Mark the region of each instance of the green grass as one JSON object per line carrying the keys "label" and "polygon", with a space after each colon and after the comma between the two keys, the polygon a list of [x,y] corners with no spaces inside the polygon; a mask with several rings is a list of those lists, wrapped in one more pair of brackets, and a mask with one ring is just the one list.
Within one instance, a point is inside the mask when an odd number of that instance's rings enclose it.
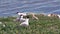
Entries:
{"label": "green grass", "polygon": [[[56,18],[52,17],[42,16],[38,15],[39,20],[35,20],[30,18],[29,25],[28,27],[23,27],[19,25],[21,23],[19,22],[15,22],[12,20],[16,18],[14,17],[2,18],[0,18],[0,21],[4,23],[2,24],[0,24],[0,34],[60,34],[60,19],[59,19],[55,17]],[[4,24],[7,26],[3,27],[3,25]]]}

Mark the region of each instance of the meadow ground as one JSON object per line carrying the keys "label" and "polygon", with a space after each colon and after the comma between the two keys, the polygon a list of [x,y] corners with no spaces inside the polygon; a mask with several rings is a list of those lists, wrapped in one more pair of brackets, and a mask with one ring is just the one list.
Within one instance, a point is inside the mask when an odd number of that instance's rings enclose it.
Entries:
{"label": "meadow ground", "polygon": [[[0,22],[3,22],[1,23],[3,24],[0,23],[0,34],[60,34],[60,19],[52,17],[42,16],[37,15],[39,19],[40,20],[31,19],[30,17],[29,26],[27,27],[23,27],[19,25],[20,23],[21,22],[16,22],[12,20],[16,18],[15,17],[11,17],[3,18],[5,17],[0,18]],[[5,26],[4,27],[4,25],[5,25]]]}

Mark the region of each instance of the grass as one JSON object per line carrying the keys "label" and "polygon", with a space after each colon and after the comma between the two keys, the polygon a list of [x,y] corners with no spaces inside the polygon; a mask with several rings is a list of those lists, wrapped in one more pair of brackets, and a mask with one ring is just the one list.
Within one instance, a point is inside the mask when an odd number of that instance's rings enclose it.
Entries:
{"label": "grass", "polygon": [[[55,17],[50,17],[37,15],[39,19],[40,20],[35,20],[30,18],[29,25],[31,25],[27,27],[23,27],[19,25],[21,23],[19,22],[15,22],[12,20],[16,18],[15,17],[11,17],[3,18],[4,17],[0,18],[0,22],[4,23],[2,24],[0,24],[0,34],[60,34],[60,19],[56,18],[57,17],[53,18]],[[5,25],[5,27],[2,26]]]}

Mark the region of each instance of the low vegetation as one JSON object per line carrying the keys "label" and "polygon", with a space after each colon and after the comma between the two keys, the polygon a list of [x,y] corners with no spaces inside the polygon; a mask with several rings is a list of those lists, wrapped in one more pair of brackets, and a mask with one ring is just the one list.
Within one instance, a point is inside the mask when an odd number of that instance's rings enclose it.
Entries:
{"label": "low vegetation", "polygon": [[5,17],[0,18],[0,22],[3,22],[1,23],[0,24],[0,34],[60,34],[60,19],[52,17],[43,16],[37,15],[39,19],[40,20],[31,19],[30,17],[29,26],[27,27],[23,27],[19,25],[20,23],[21,22],[12,21],[17,17],[11,17],[3,18]]}

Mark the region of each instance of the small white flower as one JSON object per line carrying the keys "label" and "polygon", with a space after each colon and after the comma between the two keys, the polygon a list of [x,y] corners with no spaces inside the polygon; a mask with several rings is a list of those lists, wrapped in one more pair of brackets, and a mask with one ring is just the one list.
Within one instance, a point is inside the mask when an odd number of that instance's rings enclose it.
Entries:
{"label": "small white flower", "polygon": [[4,23],[3,26],[4,27],[5,27]]}
{"label": "small white flower", "polygon": [[1,25],[3,23],[1,22],[0,22]]}
{"label": "small white flower", "polygon": [[60,18],[60,15],[57,16]]}

